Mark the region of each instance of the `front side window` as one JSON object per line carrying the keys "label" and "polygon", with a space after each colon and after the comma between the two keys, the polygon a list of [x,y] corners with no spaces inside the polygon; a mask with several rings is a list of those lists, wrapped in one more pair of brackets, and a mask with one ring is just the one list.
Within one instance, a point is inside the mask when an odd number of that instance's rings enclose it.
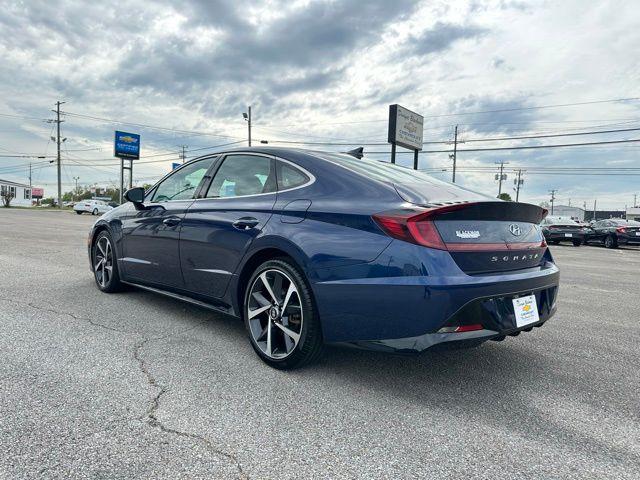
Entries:
{"label": "front side window", "polygon": [[306,183],[310,180],[308,176],[298,169],[284,162],[278,161],[278,190],[284,190],[294,188],[302,185]]}
{"label": "front side window", "polygon": [[215,175],[206,196],[208,198],[223,198],[252,195],[274,192],[276,189],[275,174],[271,158],[252,155],[230,155],[225,158]]}
{"label": "front side window", "polygon": [[213,160],[213,158],[207,158],[189,164],[181,168],[160,183],[153,194],[152,202],[161,202],[175,200],[187,200],[193,198],[195,192],[197,188]]}

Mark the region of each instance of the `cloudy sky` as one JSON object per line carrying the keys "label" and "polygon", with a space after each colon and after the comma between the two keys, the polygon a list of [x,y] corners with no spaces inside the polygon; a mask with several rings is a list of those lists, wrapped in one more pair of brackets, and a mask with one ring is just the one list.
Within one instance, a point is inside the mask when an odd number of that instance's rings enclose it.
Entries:
{"label": "cloudy sky", "polygon": [[[54,102],[63,102],[63,179],[67,191],[77,175],[81,184],[116,184],[119,170],[111,155],[114,128],[141,133],[144,157],[135,168],[135,182],[151,182],[169,170],[183,144],[191,157],[246,138],[246,124],[241,117],[248,104],[253,108],[254,140],[365,144],[386,142],[388,104],[398,103],[425,116],[424,141],[451,141],[456,123],[460,133],[457,182],[472,188],[497,195],[495,162],[508,161],[506,191],[513,189],[513,167],[525,169],[521,200],[538,203],[547,199],[549,189],[557,189],[558,204],[592,205],[595,197],[601,207],[624,208],[640,190],[640,142],[566,148],[472,152],[467,149],[613,141],[640,138],[640,11],[636,1],[385,1],[256,1],[194,0],[118,2],[33,1],[3,2],[0,11],[0,156],[0,178],[28,183],[27,164],[33,163],[33,183],[54,195],[56,169],[45,160],[10,157],[19,154],[54,155],[56,146],[51,141]],[[452,176],[447,152],[421,154],[420,167],[445,180]],[[628,129],[622,132],[526,139],[477,141],[504,137],[548,135]],[[387,145],[365,146],[374,158],[389,159]],[[450,144],[426,144],[425,150],[447,150]],[[411,155],[402,153],[398,163],[411,164]],[[329,145],[315,148],[343,150],[349,147]]]}

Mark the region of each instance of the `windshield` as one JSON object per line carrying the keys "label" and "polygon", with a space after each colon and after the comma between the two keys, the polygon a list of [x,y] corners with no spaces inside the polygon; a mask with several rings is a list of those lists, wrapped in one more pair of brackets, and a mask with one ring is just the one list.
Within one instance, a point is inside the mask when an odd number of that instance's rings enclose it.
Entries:
{"label": "windshield", "polygon": [[550,224],[561,224],[565,225],[569,224],[570,225],[575,224],[579,224],[581,223],[570,218],[565,218],[559,217],[561,218],[547,218],[547,223]]}
{"label": "windshield", "polygon": [[393,183],[401,197],[410,202],[420,204],[431,202],[485,201],[500,201],[493,198],[466,188],[437,179],[422,171],[364,157],[360,159],[344,154],[321,152],[313,152],[319,157],[344,167],[354,172],[378,181]]}
{"label": "windshield", "polygon": [[618,219],[615,219],[611,220],[614,224],[624,226],[632,226],[637,227],[635,226],[640,226],[640,222],[639,222],[632,220]]}
{"label": "windshield", "polygon": [[316,152],[321,157],[341,165],[353,171],[381,181],[390,181],[396,183],[413,183],[423,181],[443,185],[445,187],[448,183],[435,178],[424,172],[395,164],[371,159],[366,157],[360,159],[344,154],[336,154],[325,152]]}

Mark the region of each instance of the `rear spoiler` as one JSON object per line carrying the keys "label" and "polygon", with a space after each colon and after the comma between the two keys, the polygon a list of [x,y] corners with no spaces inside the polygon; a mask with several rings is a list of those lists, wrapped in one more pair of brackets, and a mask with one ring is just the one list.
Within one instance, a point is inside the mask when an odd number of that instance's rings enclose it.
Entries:
{"label": "rear spoiler", "polygon": [[525,222],[537,224],[541,223],[548,213],[546,209],[535,205],[526,203],[502,201],[497,201],[472,202],[467,203],[463,202],[452,204],[460,207],[449,210],[443,209],[442,213],[437,215],[438,220],[483,220]]}

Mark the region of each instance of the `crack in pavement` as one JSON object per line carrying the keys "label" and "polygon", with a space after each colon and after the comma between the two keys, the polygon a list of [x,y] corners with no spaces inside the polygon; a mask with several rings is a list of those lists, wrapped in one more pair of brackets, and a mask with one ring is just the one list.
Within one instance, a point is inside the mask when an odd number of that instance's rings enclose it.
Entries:
{"label": "crack in pavement", "polygon": [[[209,439],[200,435],[173,429],[163,424],[158,418],[156,413],[159,408],[161,397],[168,391],[166,387],[159,384],[148,368],[147,364],[140,354],[142,349],[148,342],[161,340],[193,330],[206,322],[203,321],[194,326],[182,330],[151,338],[145,338],[134,345],[134,352],[133,356],[147,380],[148,384],[159,390],[152,400],[149,409],[137,419],[145,422],[149,425],[158,428],[163,432],[191,439],[202,443],[210,453],[226,458],[234,464],[239,474],[239,478],[248,479],[248,475],[244,472],[243,467],[235,455],[215,447]],[[128,335],[137,333],[115,328],[95,321],[91,318],[76,315],[72,313],[45,307],[29,302],[23,302],[7,298],[0,298],[1,301],[32,308],[38,311],[53,313],[59,315],[65,315],[79,321],[84,321],[96,327]]]}
{"label": "crack in pavement", "polygon": [[39,311],[53,313],[59,315],[65,315],[79,321],[85,321],[89,323],[94,326],[105,329],[111,331],[128,334],[134,332],[128,332],[124,330],[119,329],[97,322],[91,318],[79,316],[69,312],[54,309],[45,307],[29,302],[23,302],[12,299],[6,298],[1,298],[0,300],[4,301],[18,305],[27,306]]}
{"label": "crack in pavement", "polygon": [[160,400],[163,395],[168,392],[167,388],[159,383],[150,371],[147,364],[141,355],[142,348],[149,342],[162,340],[172,336],[181,334],[193,330],[205,322],[200,322],[199,324],[190,328],[177,332],[158,337],[144,339],[134,345],[134,358],[139,364],[141,371],[145,376],[149,385],[159,390],[152,400],[151,404],[145,415],[139,417],[142,421],[146,416],[147,422],[150,426],[160,429],[163,432],[191,439],[202,443],[209,452],[231,461],[235,466],[241,479],[249,479],[236,455],[215,447],[211,441],[205,437],[197,434],[178,430],[167,426],[158,419],[157,412],[160,406]]}

